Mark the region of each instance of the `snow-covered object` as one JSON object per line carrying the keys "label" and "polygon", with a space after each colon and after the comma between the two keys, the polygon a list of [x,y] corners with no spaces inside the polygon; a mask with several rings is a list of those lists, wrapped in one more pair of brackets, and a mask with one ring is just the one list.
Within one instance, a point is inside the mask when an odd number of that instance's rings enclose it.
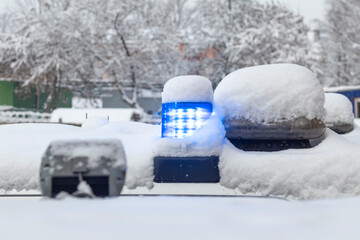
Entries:
{"label": "snow-covered object", "polygon": [[213,91],[211,83],[207,78],[201,76],[193,75],[187,75],[175,77],[166,82],[162,94],[162,103],[177,102],[213,102]]}
{"label": "snow-covered object", "polygon": [[160,126],[146,124],[134,122],[118,122],[110,123],[102,127],[89,129],[60,124],[20,124],[0,125],[0,193],[8,192],[29,191],[39,192],[39,174],[41,157],[51,142],[56,140],[91,139],[120,139],[125,149],[127,164],[126,186],[131,189],[141,186],[152,188],[153,184],[153,152],[155,140],[160,136]]}
{"label": "snow-covered object", "polygon": [[102,116],[100,117],[109,118],[109,122],[122,121],[128,121],[133,120],[136,115],[140,116],[142,113],[140,110],[132,108],[116,108],[84,109],[59,108],[58,108],[52,112],[50,122],[60,123],[75,124],[80,125],[88,118]]}
{"label": "snow-covered object", "polygon": [[[313,149],[295,149],[278,152],[245,152],[236,148],[226,141],[222,147],[219,166],[221,178],[221,183],[227,191],[220,189],[220,193],[233,194],[251,194],[281,196],[297,199],[310,199],[355,196],[360,195],[360,152],[359,148],[360,138],[360,129],[357,125],[351,133],[343,135],[338,135],[327,129],[325,140]],[[40,160],[43,153],[51,141],[59,139],[93,139],[116,138],[121,140],[124,146],[128,165],[126,180],[126,186],[131,189],[144,186],[149,194],[155,193],[153,188],[153,165],[154,151],[158,151],[160,146],[169,147],[159,143],[160,137],[160,127],[152,125],[130,122],[109,123],[101,128],[85,129],[66,125],[52,124],[20,124],[0,125],[0,193],[27,193],[23,191],[29,190],[33,193],[38,193],[38,187]],[[166,186],[174,192],[180,191],[188,186],[178,184]],[[195,194],[201,192],[202,185],[195,187],[191,193]],[[139,189],[136,193],[142,194],[141,188],[134,190],[126,190],[127,194]],[[176,143],[187,139],[176,139]],[[183,153],[187,149],[184,143]],[[162,194],[170,192],[163,190]]]}
{"label": "snow-covered object", "polygon": [[88,185],[86,181],[82,181],[78,184],[77,189],[80,193],[81,192],[89,194],[93,194],[93,192],[89,184]]}
{"label": "snow-covered object", "polygon": [[[91,198],[95,198],[96,196],[96,194],[95,196],[91,187],[87,182],[83,180],[83,181],[80,182],[77,187],[77,191],[72,194],[72,196],[84,198],[84,197]],[[66,196],[63,191],[58,194],[57,194],[56,198],[59,199],[63,199],[66,197],[70,197],[71,195]]]}
{"label": "snow-covered object", "polygon": [[221,152],[224,141],[225,135],[225,130],[219,116],[215,114],[206,122],[206,124],[199,129],[192,135],[187,137],[181,138],[159,138],[155,146],[155,156],[172,156],[177,157],[194,156],[218,156]]}
{"label": "snow-covered object", "polygon": [[93,117],[86,119],[84,123],[83,123],[81,127],[84,128],[95,128],[103,126],[109,124],[109,120],[107,118],[103,117]]}
{"label": "snow-covered object", "polygon": [[244,68],[233,72],[226,76],[219,84],[215,90],[214,97],[215,103],[222,107],[225,113],[225,117],[229,119],[238,119],[243,118],[253,122],[264,123],[275,122],[285,120],[293,120],[300,117],[305,117],[308,119],[316,119],[323,120],[326,112],[324,108],[324,103],[325,99],[323,90],[315,75],[311,71],[304,67],[294,64],[273,64]]}
{"label": "snow-covered object", "polygon": [[341,94],[335,93],[326,93],[325,96],[325,108],[327,112],[327,114],[325,118],[325,121],[328,125],[328,123],[333,124],[337,123],[350,124],[352,125],[354,121],[353,108],[351,103],[348,98]]}
{"label": "snow-covered object", "polygon": [[[42,194],[49,197],[54,197],[62,191],[71,192],[74,196],[85,197],[93,197],[90,187],[85,183],[79,185],[77,180],[73,181],[74,177],[79,179],[86,178],[90,180],[99,177],[105,180],[102,190],[94,188],[94,194],[98,196],[104,196],[114,197],[119,195],[125,183],[126,169],[126,159],[123,145],[119,139],[104,139],[102,140],[90,139],[84,140],[67,140],[55,141],[50,144],[42,158],[40,170],[40,186]],[[79,191],[71,190],[71,186],[76,186],[77,183]]]}
{"label": "snow-covered object", "polygon": [[49,146],[43,158],[47,158],[51,166],[55,166],[56,163],[52,164],[53,161],[55,161],[56,156],[61,156],[63,163],[68,162],[77,157],[87,157],[87,163],[89,168],[95,168],[99,166],[102,162],[102,158],[110,159],[112,167],[126,167],[126,160],[122,143],[118,140],[114,139],[109,139],[99,140],[89,139],[85,140],[81,139],[79,140],[63,140],[53,141]]}

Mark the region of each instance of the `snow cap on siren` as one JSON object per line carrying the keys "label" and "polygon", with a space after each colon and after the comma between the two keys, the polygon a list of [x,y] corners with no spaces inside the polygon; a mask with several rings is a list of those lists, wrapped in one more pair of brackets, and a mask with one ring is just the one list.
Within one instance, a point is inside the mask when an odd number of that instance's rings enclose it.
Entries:
{"label": "snow cap on siren", "polygon": [[177,102],[213,102],[213,94],[212,85],[210,81],[206,78],[201,76],[195,75],[185,75],[183,76],[178,76],[173,78],[166,82],[163,89],[162,96],[162,103]]}

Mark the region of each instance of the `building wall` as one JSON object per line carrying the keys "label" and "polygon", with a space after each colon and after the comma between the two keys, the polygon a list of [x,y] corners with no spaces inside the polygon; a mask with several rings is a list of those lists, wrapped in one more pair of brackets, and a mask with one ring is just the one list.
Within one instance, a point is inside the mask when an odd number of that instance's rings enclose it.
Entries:
{"label": "building wall", "polygon": [[[111,91],[113,92],[108,92],[104,94],[101,98],[103,103],[103,108],[130,108],[121,98],[120,94],[116,91]],[[152,113],[156,113],[161,107],[161,98],[157,97],[139,97],[138,101],[140,105],[147,113],[151,112]]]}

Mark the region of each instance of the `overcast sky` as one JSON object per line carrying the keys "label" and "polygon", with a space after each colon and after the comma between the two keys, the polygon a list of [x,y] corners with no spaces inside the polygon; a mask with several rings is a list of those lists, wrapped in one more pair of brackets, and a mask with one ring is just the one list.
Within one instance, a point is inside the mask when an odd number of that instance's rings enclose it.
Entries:
{"label": "overcast sky", "polygon": [[2,12],[6,11],[6,7],[9,5],[11,5],[12,0],[0,0],[0,12]]}
{"label": "overcast sky", "polygon": [[[299,13],[304,16],[306,22],[308,23],[315,19],[319,19],[323,20],[324,19],[325,9],[325,1],[327,0],[275,0],[275,2],[278,2],[283,3],[288,7],[297,13]],[[258,0],[261,2],[269,2],[273,0],[271,0]]]}
{"label": "overcast sky", "polygon": [[[317,18],[322,19],[324,18],[324,12],[325,8],[324,4],[326,0],[275,0],[275,2],[281,2],[297,13],[304,15],[304,17],[307,23],[310,23],[312,20]],[[7,6],[11,5],[14,1],[15,0],[0,0],[0,12],[1,12],[5,11]],[[267,2],[272,1],[274,0],[258,0],[261,2]]]}

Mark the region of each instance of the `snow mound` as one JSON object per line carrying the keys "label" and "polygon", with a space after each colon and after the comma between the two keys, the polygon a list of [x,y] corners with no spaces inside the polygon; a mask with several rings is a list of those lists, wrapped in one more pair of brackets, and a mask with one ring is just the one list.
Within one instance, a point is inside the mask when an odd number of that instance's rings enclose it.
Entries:
{"label": "snow mound", "polygon": [[275,196],[280,196],[293,199],[311,199],[341,197],[355,196],[360,194],[360,152],[358,145],[335,133],[327,128],[325,140],[317,146],[311,149],[295,149],[278,152],[245,152],[236,148],[229,142],[227,142],[220,157],[220,161],[219,166],[221,178],[221,184],[225,187],[237,189],[244,194],[255,194]]}
{"label": "snow mound", "polygon": [[342,136],[355,143],[360,144],[360,119],[356,118],[358,119],[354,119],[354,129],[348,133],[342,135]]}
{"label": "snow mound", "polygon": [[342,123],[353,124],[354,120],[353,109],[352,105],[348,98],[341,94],[333,93],[326,93],[325,96],[325,108],[327,112],[327,114],[325,118],[325,122],[328,123]]}
{"label": "snow mound", "polygon": [[99,165],[103,158],[111,159],[117,161],[112,164],[112,166],[126,166],[126,161],[123,148],[121,141],[114,139],[107,139],[101,140],[87,139],[75,140],[59,140],[51,142],[44,157],[49,158],[52,162],[54,156],[63,156],[63,161],[69,161],[76,157],[88,157],[88,167],[95,168]]}
{"label": "snow mound", "polygon": [[103,117],[92,117],[87,119],[86,119],[84,123],[83,123],[81,127],[84,128],[96,128],[109,124],[109,120],[107,118]]}
{"label": "snow mound", "polygon": [[204,126],[197,130],[193,135],[183,138],[159,138],[155,146],[154,154],[157,156],[174,156],[172,157],[181,156],[218,156],[221,152],[224,141],[225,135],[225,130],[221,121],[221,118],[215,114],[211,116]]}
{"label": "snow mound", "polygon": [[131,189],[142,186],[149,188],[153,188],[153,152],[155,141],[161,134],[160,126],[155,126],[146,124],[131,122],[117,122],[115,123],[110,123],[102,127],[96,128],[81,128],[72,126],[57,124],[20,124],[0,125],[0,193],[28,191],[39,191],[39,173],[41,158],[51,142],[55,141],[80,139],[78,140],[100,139],[120,139],[125,149],[127,164],[126,186]]}
{"label": "snow mound", "polygon": [[162,94],[162,103],[175,102],[213,102],[213,92],[211,82],[206,78],[201,76],[193,75],[187,75],[185,76],[181,76],[175,77],[166,82]]}
{"label": "snow mound", "polygon": [[295,64],[273,64],[244,68],[231,73],[224,78],[215,89],[214,98],[215,103],[222,107],[227,118],[232,119],[244,118],[256,122],[263,123],[275,122],[285,120],[292,120],[301,117],[305,117],[310,120],[316,118],[320,120],[324,119],[326,111],[323,106],[325,101],[324,92],[319,82],[314,74],[306,68]]}
{"label": "snow mound", "polygon": [[161,126],[159,125],[154,125],[137,122],[129,121],[130,122],[120,121],[118,122],[114,122],[107,125],[105,125],[100,128],[96,129],[96,131],[103,135],[115,135],[113,134],[122,135],[134,135],[134,134],[138,135],[142,134],[147,135],[152,134],[154,135],[158,134],[160,135],[161,130]]}

